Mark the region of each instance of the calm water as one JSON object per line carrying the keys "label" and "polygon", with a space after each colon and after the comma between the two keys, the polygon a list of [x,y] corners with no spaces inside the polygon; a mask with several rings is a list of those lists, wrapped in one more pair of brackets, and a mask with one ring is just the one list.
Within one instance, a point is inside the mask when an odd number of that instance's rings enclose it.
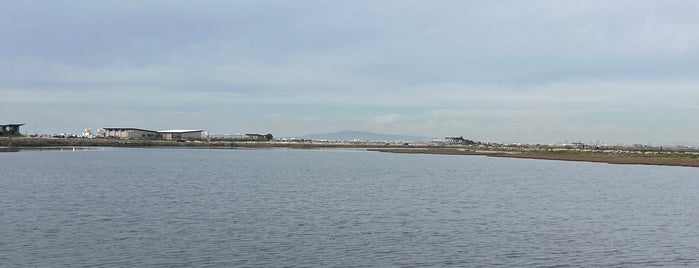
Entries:
{"label": "calm water", "polygon": [[347,150],[285,150],[108,149],[91,151],[56,151],[0,153],[0,266],[79,267],[83,266],[124,267],[254,267],[309,266],[332,267],[386,266],[414,267],[419,266],[699,266],[699,168],[642,166],[458,156],[388,154]]}

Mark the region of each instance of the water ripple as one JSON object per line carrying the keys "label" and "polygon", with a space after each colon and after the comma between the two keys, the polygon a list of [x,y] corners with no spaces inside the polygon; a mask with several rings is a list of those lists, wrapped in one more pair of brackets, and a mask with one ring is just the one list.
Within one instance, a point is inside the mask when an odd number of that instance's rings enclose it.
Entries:
{"label": "water ripple", "polygon": [[632,166],[463,156],[395,155],[368,152],[281,150],[107,149],[103,150],[67,152],[53,151],[0,154],[0,227],[0,266],[143,267],[355,267],[396,266],[405,267],[522,266],[526,267],[651,266],[699,266],[699,230],[693,227],[699,219],[699,169],[674,167]]}

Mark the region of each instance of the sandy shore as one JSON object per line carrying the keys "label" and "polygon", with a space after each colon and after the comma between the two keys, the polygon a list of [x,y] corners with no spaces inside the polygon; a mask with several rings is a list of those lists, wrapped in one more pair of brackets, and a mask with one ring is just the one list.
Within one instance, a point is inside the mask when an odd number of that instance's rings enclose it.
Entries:
{"label": "sandy shore", "polygon": [[395,153],[426,154],[465,155],[480,155],[492,157],[501,157],[568,161],[599,162],[601,163],[616,164],[660,165],[674,166],[699,167],[699,157],[696,153],[678,152],[654,152],[649,154],[644,152],[630,151],[620,151],[612,153],[602,152],[583,152],[576,150],[557,151],[553,152],[547,151],[530,152],[522,151],[499,151],[495,150],[485,151],[448,148],[403,149],[381,148],[377,149],[368,149],[372,151]]}

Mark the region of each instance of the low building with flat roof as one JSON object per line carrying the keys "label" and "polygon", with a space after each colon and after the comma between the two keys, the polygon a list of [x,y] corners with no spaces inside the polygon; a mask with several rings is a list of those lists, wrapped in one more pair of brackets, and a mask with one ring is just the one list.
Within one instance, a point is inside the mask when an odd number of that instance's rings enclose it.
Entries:
{"label": "low building with flat roof", "polygon": [[269,141],[273,139],[273,135],[271,134],[245,134],[248,138],[249,140],[256,141]]}
{"label": "low building with flat roof", "polygon": [[163,139],[168,140],[172,140],[201,139],[203,130],[164,130],[162,131],[158,131],[158,133]]}
{"label": "low building with flat roof", "polygon": [[3,124],[5,125],[0,125],[0,136],[17,136],[21,135],[20,130],[20,126],[22,126],[25,124]]}
{"label": "low building with flat roof", "polygon": [[157,131],[135,128],[103,128],[104,133],[104,137],[108,138],[131,139],[156,139],[160,138]]}
{"label": "low building with flat roof", "polygon": [[162,130],[160,131],[137,128],[117,128],[110,127],[102,129],[103,136],[107,138],[132,139],[153,139],[176,140],[180,140],[184,139],[188,140],[195,139],[201,139],[203,130]]}

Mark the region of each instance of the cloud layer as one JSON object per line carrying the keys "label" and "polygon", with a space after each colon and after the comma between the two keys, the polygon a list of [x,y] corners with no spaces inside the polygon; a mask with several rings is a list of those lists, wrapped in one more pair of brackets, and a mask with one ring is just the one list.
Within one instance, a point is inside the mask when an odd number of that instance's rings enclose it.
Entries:
{"label": "cloud layer", "polygon": [[592,141],[639,143],[699,143],[699,112],[699,32],[694,29],[699,23],[699,3],[692,1],[586,1],[579,3],[553,1],[165,1],[116,2],[106,1],[28,1],[7,2],[0,15],[0,121],[22,121],[29,124],[25,130],[47,133],[78,131],[84,127],[127,126],[150,128],[203,128],[215,133],[270,132],[282,137],[348,129],[440,137],[457,134],[479,140],[531,142]]}

